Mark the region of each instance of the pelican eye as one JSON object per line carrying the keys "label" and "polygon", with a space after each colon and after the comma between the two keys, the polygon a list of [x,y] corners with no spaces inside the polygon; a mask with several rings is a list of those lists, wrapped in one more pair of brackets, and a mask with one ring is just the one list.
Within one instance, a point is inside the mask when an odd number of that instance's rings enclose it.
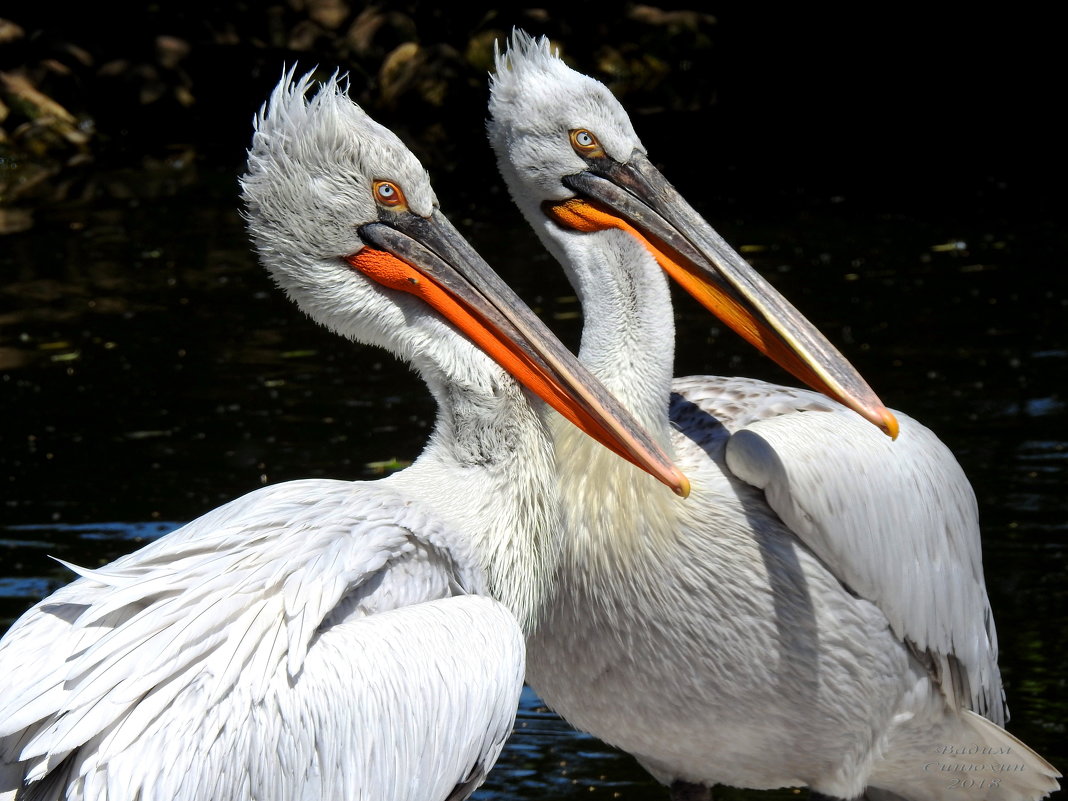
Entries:
{"label": "pelican eye", "polygon": [[376,180],[373,184],[373,191],[376,202],[382,206],[395,209],[399,208],[403,208],[407,206],[407,202],[403,192],[398,185],[390,181],[384,180]]}
{"label": "pelican eye", "polygon": [[604,157],[605,153],[596,136],[586,129],[576,129],[569,132],[569,135],[572,146],[579,155],[585,157]]}

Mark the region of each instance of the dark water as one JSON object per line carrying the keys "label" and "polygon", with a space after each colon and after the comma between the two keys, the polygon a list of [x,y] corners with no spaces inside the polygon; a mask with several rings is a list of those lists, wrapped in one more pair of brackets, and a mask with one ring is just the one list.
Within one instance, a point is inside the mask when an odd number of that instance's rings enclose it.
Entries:
{"label": "dark water", "polygon": [[[33,228],[0,241],[0,482],[0,620],[3,626],[70,576],[50,555],[88,566],[101,564],[258,485],[302,477],[373,478],[384,461],[413,459],[422,445],[433,410],[419,380],[380,352],[346,343],[317,328],[275,291],[249,254],[236,206],[234,171],[198,170],[176,158],[136,172],[89,171],[72,179],[59,200],[37,208]],[[984,529],[987,578],[1000,636],[1013,731],[1063,769],[1068,763],[1066,739],[1068,505],[1065,482],[1068,447],[1064,387],[1068,373],[1063,262],[1068,246],[1055,214],[1005,214],[1011,204],[996,203],[974,212],[927,203],[889,207],[826,194],[778,189],[762,204],[720,193],[699,204],[718,228],[853,359],[886,401],[930,425],[953,449],[976,486]],[[527,692],[510,746],[478,798],[664,798],[633,761],[562,723]],[[572,344],[578,331],[577,305],[554,264],[539,251],[498,189],[489,196],[442,193],[444,209],[527,300]],[[783,380],[783,376],[748,352],[686,298],[680,298],[679,374],[726,372]],[[722,792],[722,798],[789,798],[797,793]],[[702,195],[676,174],[680,188],[700,202]]]}

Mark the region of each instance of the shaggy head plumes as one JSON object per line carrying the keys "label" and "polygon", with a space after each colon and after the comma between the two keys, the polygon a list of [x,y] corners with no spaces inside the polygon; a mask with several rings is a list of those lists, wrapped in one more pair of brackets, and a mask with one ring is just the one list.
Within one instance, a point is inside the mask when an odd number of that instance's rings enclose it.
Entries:
{"label": "shaggy head plumes", "polygon": [[609,157],[625,163],[634,151],[646,153],[623,107],[603,84],[568,67],[546,38],[535,39],[517,29],[512,35],[505,51],[496,53],[495,72],[490,81],[490,91],[488,133],[502,172],[516,200],[520,200],[514,186],[523,185],[525,195],[535,195],[537,201],[566,199],[574,194],[560,182],[562,178],[582,171],[587,166],[570,145],[570,131],[586,128],[597,137]]}
{"label": "shaggy head plumes", "polygon": [[403,187],[410,209],[419,215],[428,215],[438,205],[426,174],[417,160],[393,133],[375,122],[348,97],[347,86],[335,73],[309,97],[313,82],[312,73],[296,78],[292,67],[283,77],[254,120],[254,135],[248,154],[248,172],[241,178],[242,197],[246,205],[251,231],[258,249],[266,247],[279,252],[293,251],[321,257],[345,257],[362,247],[354,226],[375,220],[377,213],[370,186],[375,179],[388,179]]}

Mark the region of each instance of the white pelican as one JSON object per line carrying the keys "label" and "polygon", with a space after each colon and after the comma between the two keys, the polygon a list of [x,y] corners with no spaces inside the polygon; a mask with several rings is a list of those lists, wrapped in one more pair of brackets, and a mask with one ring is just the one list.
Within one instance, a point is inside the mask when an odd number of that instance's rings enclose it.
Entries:
{"label": "white pelican", "polygon": [[[695,377],[672,380],[674,338],[667,272],[760,348],[802,378],[896,436],[898,423],[836,351],[714,232],[652,166],[623,109],[602,84],[567,67],[543,40],[516,31],[491,80],[489,136],[510,193],[545,245],[563,265],[585,309],[580,357],[674,455],[693,486],[691,498],[683,503],[625,465],[614,465],[562,426],[555,437],[568,529],[552,599],[528,643],[528,681],[545,701],[571,723],[630,753],[678,798],[708,798],[714,783],[750,788],[802,786],[842,799],[889,792],[908,799],[1031,799],[1056,789],[1056,770],[1001,728],[1004,712],[994,627],[983,578],[975,498],[955,459],[930,431],[902,414],[896,443],[842,405],[816,393],[739,378]],[[699,132],[677,131],[680,151],[700,152]]]}
{"label": "white pelican", "polygon": [[422,167],[391,133],[368,119],[332,78],[309,100],[310,76],[296,80],[290,70],[259,114],[242,187],[251,234],[261,259],[281,287],[314,319],[351,339],[379,345],[412,363],[437,399],[439,411],[430,444],[409,469],[377,482],[296,481],[259,489],[98,570],[71,568],[81,577],[38,604],[15,623],[0,645],[0,799],[342,799],[436,801],[466,798],[482,781],[510,731],[523,678],[523,638],[549,585],[559,529],[552,450],[540,407],[508,373],[609,445],[682,487],[685,481],[651,442],[504,285],[444,219]]}

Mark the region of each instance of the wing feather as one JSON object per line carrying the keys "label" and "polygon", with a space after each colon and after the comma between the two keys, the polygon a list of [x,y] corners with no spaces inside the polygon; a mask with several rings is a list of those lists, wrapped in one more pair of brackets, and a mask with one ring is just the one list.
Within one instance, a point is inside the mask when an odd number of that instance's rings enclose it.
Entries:
{"label": "wing feather", "polygon": [[764,491],[768,504],[844,585],[881,608],[896,634],[927,662],[952,704],[976,710],[1000,725],[1005,721],[1003,694],[997,662],[997,640],[983,575],[977,504],[971,485],[951,452],[929,429],[898,411],[901,433],[895,442],[847,409],[815,393],[770,385],[755,380],[696,377],[676,381],[676,391],[724,428],[726,465],[735,476]]}
{"label": "wing feather", "polygon": [[[72,568],[79,578],[22,616],[0,643],[0,672],[12,679],[0,703],[0,762],[21,762],[37,796],[79,787],[71,797],[102,798],[109,792],[151,798],[257,797],[262,798],[372,797],[352,790],[367,778],[368,766],[348,764],[362,746],[380,774],[401,775],[411,764],[384,766],[368,726],[413,720],[429,738],[441,725],[442,703],[449,715],[474,714],[457,709],[479,701],[483,724],[496,732],[478,757],[492,761],[504,718],[511,726],[522,676],[522,637],[511,613],[487,598],[446,609],[443,632],[423,632],[425,609],[462,587],[481,592],[485,582],[465,540],[429,518],[418,505],[383,486],[307,480],[261,489],[218,509],[138,551],[98,570]],[[487,663],[507,661],[512,681],[491,700],[473,697],[484,678],[464,662],[467,685],[453,695],[451,671],[487,625],[499,654],[478,653]],[[305,777],[304,789],[286,789],[280,778],[291,770]],[[449,790],[472,771],[474,761],[450,778]],[[326,731],[336,714],[348,720],[343,731]],[[422,651],[433,643],[440,651],[429,656]]]}

